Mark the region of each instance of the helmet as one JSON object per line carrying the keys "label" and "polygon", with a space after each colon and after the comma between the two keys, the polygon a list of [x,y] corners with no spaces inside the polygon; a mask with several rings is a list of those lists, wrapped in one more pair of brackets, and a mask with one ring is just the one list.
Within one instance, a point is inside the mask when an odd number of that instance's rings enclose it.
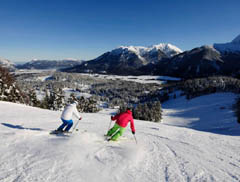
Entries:
{"label": "helmet", "polygon": [[131,110],[129,111],[133,110],[129,107],[127,107],[126,111]]}

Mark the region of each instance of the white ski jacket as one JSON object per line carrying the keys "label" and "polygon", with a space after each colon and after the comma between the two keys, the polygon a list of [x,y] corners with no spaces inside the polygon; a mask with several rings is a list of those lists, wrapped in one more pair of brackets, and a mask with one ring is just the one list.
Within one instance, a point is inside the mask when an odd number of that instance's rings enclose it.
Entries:
{"label": "white ski jacket", "polygon": [[76,107],[76,104],[74,103],[69,105],[68,105],[65,107],[63,112],[62,113],[61,118],[65,120],[71,120],[73,115],[75,115],[78,119],[81,118],[81,117]]}

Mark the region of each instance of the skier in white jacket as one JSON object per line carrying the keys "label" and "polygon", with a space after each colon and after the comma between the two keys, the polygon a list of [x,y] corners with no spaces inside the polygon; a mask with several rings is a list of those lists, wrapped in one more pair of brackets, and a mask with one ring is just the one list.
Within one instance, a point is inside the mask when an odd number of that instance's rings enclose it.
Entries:
{"label": "skier in white jacket", "polygon": [[72,116],[75,115],[75,117],[77,117],[80,121],[82,118],[79,113],[76,107],[77,105],[77,101],[74,101],[73,103],[66,106],[63,111],[61,117],[61,121],[62,119],[63,124],[59,126],[60,127],[56,130],[58,131],[63,132],[68,132],[72,126],[73,124]]}

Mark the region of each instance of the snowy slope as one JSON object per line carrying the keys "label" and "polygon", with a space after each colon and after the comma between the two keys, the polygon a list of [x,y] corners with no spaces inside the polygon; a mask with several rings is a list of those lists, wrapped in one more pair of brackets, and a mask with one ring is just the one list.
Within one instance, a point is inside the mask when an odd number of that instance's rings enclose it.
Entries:
{"label": "snowy slope", "polygon": [[[145,121],[135,121],[138,143],[137,146],[128,128],[120,142],[103,142],[103,135],[106,131],[109,125],[109,120],[112,110],[105,110],[99,113],[93,114],[82,113],[83,119],[78,126],[79,130],[70,137],[53,136],[48,134],[49,130],[57,127],[60,123],[59,119],[61,112],[51,111],[5,102],[0,102],[0,109],[1,113],[0,122],[0,182],[42,181],[47,182],[87,182],[134,181],[142,182],[151,181],[155,182],[164,181],[178,182],[193,181],[229,181],[234,182],[240,180],[240,131],[239,126],[232,124],[237,121],[229,107],[236,95],[228,94],[216,94],[209,96],[205,96],[188,101],[181,98],[164,104],[164,122],[159,124]],[[206,132],[184,127],[173,126],[179,122],[184,126],[189,126],[190,123],[198,120],[202,123],[206,123],[218,121],[222,124],[221,127],[226,126],[235,127],[234,131],[229,129],[223,134],[218,134],[215,132]],[[219,111],[220,107],[226,107]],[[221,111],[226,114],[221,115]],[[204,116],[204,112],[209,113]],[[212,103],[211,107],[208,103]]]}
{"label": "snowy slope", "polygon": [[104,79],[115,80],[120,80],[131,81],[141,83],[153,83],[160,84],[160,85],[166,82],[167,81],[178,81],[182,80],[180,78],[164,76],[154,76],[146,75],[148,76],[143,75],[139,76],[125,76],[113,75],[93,74],[81,73],[82,75],[86,75],[92,77]]}
{"label": "snowy slope", "polygon": [[230,135],[238,135],[239,134],[240,125],[236,122],[236,118],[232,116],[235,114],[231,110],[234,100],[237,96],[234,94],[215,94],[213,95],[209,95],[198,97],[194,99],[189,101],[182,97],[176,100],[172,100],[164,104],[164,109],[166,120],[165,117],[163,123],[175,126],[178,126],[190,128],[202,131],[225,134]]}

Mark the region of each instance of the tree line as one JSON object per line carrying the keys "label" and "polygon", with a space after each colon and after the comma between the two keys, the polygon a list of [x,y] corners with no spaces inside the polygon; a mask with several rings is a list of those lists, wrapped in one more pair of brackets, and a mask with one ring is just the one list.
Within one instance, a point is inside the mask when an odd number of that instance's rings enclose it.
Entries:
{"label": "tree line", "polygon": [[[147,120],[156,122],[160,122],[162,118],[162,109],[161,104],[166,101],[177,97],[177,92],[180,91],[181,95],[185,95],[188,100],[202,95],[220,92],[230,92],[239,93],[240,89],[240,80],[230,77],[211,77],[190,79],[181,81],[168,83],[164,85],[150,84],[144,84],[131,81],[115,80],[102,79],[77,74],[55,72],[44,81],[40,81],[36,78],[42,75],[41,74],[31,75],[31,79],[28,79],[30,75],[13,76],[4,68],[0,67],[0,100],[22,103],[36,107],[54,110],[62,110],[65,105],[75,100],[79,102],[78,109],[81,112],[97,112],[100,110],[99,103],[105,103],[106,107],[113,108],[117,106],[121,108],[132,107],[134,119]],[[80,93],[87,92],[92,96],[87,98],[78,96],[73,93],[67,98],[63,89],[66,87],[72,88],[73,92]],[[236,114],[240,119],[240,111],[238,111],[240,101],[236,101]],[[42,92],[42,99],[38,99],[37,92]]]}

